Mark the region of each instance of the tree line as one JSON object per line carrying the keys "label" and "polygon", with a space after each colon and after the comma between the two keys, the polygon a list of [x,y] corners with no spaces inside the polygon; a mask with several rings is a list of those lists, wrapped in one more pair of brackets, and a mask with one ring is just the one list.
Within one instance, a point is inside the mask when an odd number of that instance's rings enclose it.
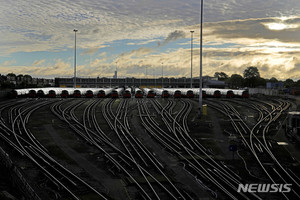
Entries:
{"label": "tree line", "polygon": [[[274,83],[279,82],[283,82],[285,88],[300,87],[300,80],[294,81],[291,79],[287,79],[284,81],[279,81],[274,77],[267,79],[262,78],[257,67],[251,66],[244,69],[243,76],[239,74],[233,74],[229,77],[225,72],[215,72],[214,77],[221,81],[225,81],[228,87],[233,89],[238,88],[251,87],[249,88],[262,87],[266,87],[266,82],[272,82]],[[49,86],[49,82],[44,79],[37,79],[33,80],[33,78],[29,75],[23,75],[21,74],[17,75],[13,73],[10,73],[5,76],[0,74],[0,88],[21,88],[37,86],[43,87],[44,86]]]}
{"label": "tree line", "polygon": [[243,73],[243,76],[239,74],[233,74],[229,77],[226,73],[222,72],[215,72],[214,77],[221,81],[225,81],[229,88],[234,88],[232,89],[238,88],[251,87],[249,88],[262,87],[266,87],[266,83],[269,82],[275,83],[278,82],[283,82],[285,88],[298,87],[300,87],[300,80],[296,81],[293,81],[293,80],[289,78],[284,81],[279,81],[274,77],[267,79],[262,78],[260,75],[258,68],[253,66],[250,66],[245,69]]}
{"label": "tree line", "polygon": [[54,81],[51,79],[37,78],[33,78],[29,75],[27,74],[23,75],[21,74],[17,75],[13,73],[10,73],[6,75],[1,75],[0,73],[0,87],[1,89],[10,88],[20,88],[39,87],[47,87],[51,86],[50,83]]}

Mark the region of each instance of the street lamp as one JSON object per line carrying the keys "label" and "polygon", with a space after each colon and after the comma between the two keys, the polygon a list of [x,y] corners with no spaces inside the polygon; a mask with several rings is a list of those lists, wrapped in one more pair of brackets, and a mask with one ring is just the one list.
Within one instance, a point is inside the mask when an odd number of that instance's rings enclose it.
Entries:
{"label": "street lamp", "polygon": [[163,63],[161,63],[162,65],[162,89],[163,87]]}
{"label": "street lamp", "polygon": [[145,73],[146,77],[146,85],[148,89],[148,83],[147,70],[147,64],[146,66],[146,75]]}
{"label": "street lamp", "polygon": [[155,89],[156,87],[156,81],[155,72],[155,68],[153,68],[153,74],[155,85]]}
{"label": "street lamp", "polygon": [[199,86],[199,117],[201,117],[203,112],[202,105],[202,39],[203,31],[202,33],[203,27],[203,0],[201,0],[200,11],[201,12],[200,17],[200,69]]}
{"label": "street lamp", "polygon": [[191,75],[190,88],[192,88],[192,65],[193,51],[193,35],[194,31],[190,31],[191,33]]}
{"label": "street lamp", "polygon": [[79,31],[75,29],[73,30],[75,33],[75,42],[74,57],[74,88],[76,88],[76,32]]}

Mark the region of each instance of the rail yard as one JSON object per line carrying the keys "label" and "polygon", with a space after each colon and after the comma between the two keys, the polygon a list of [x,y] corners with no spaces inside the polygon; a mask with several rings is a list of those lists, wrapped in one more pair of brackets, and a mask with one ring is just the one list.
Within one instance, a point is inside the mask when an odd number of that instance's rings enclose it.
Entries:
{"label": "rail yard", "polygon": [[[12,183],[11,191],[15,189],[17,198],[44,199],[212,199],[300,199],[300,162],[298,144],[286,136],[283,129],[288,112],[298,107],[295,101],[278,97],[250,97],[246,90],[203,89],[204,102],[207,106],[207,114],[198,119],[198,100],[199,90],[195,89],[131,89],[127,88],[79,89],[44,88],[38,89],[15,90],[9,95],[13,98],[2,101],[0,108],[0,149],[9,166],[17,170],[25,188]],[[265,192],[239,191],[239,184],[263,184],[267,187],[276,185],[274,192],[267,192],[267,188],[259,188]],[[280,143],[295,147],[293,151]],[[12,182],[11,177],[6,178]]]}

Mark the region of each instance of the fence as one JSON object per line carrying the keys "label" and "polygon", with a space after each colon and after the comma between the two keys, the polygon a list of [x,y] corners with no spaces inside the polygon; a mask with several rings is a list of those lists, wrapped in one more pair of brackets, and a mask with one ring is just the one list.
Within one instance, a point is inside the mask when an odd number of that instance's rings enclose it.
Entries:
{"label": "fence", "polygon": [[277,96],[279,95],[279,91],[277,89],[273,89],[257,88],[249,88],[249,94],[251,95],[256,94],[260,94],[272,96]]}

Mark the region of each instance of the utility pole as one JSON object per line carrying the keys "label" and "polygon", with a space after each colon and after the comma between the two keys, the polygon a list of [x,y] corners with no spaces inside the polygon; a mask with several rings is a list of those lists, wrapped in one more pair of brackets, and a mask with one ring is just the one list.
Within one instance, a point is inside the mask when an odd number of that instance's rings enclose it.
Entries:
{"label": "utility pole", "polygon": [[163,63],[161,63],[162,65],[162,89],[163,87]]}
{"label": "utility pole", "polygon": [[75,33],[75,41],[74,56],[74,88],[76,88],[76,32],[79,31],[75,29],[73,30]]}
{"label": "utility pole", "polygon": [[190,88],[192,88],[192,81],[193,83],[192,78],[192,67],[193,53],[193,35],[194,31],[190,31],[191,33],[191,75]]}
{"label": "utility pole", "polygon": [[147,69],[147,64],[146,67],[146,83],[148,89],[148,82]]}
{"label": "utility pole", "polygon": [[155,72],[155,68],[153,68],[153,74],[155,85],[155,89],[156,87],[156,79]]}
{"label": "utility pole", "polygon": [[203,0],[201,0],[200,11],[201,12],[200,19],[200,69],[199,86],[199,117],[201,117],[203,112],[202,103],[202,40],[203,30],[202,32],[203,28]]}

